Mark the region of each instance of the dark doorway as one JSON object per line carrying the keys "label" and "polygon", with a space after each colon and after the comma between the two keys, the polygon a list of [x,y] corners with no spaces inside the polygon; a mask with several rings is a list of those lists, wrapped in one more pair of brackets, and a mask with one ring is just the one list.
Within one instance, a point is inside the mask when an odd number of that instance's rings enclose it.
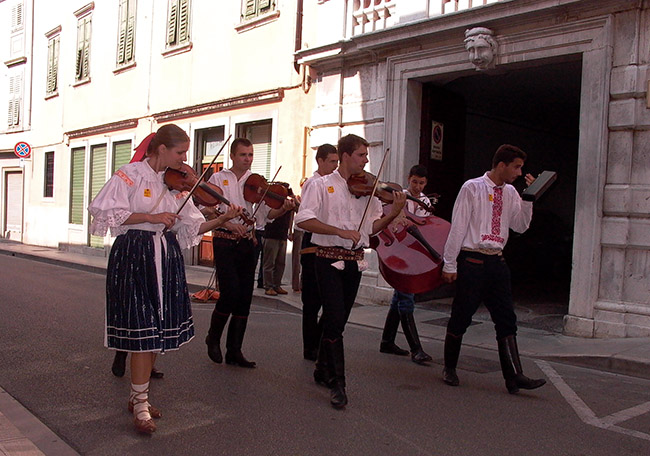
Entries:
{"label": "dark doorway", "polygon": [[[481,175],[491,167],[491,158],[500,144],[509,143],[521,148],[529,154],[523,172],[535,175],[546,169],[558,172],[558,182],[535,204],[533,219],[529,230],[522,235],[512,232],[504,254],[512,270],[514,298],[518,305],[535,306],[536,312],[548,305],[548,312],[565,314],[568,309],[575,211],[582,63],[580,55],[564,57],[561,61],[545,62],[535,66],[499,68],[494,72],[465,75],[444,83],[431,82],[423,84],[423,99],[421,157],[429,166],[430,182],[427,191],[441,193],[439,216],[449,219],[458,190],[464,181]],[[430,159],[437,152],[432,149],[432,121],[440,120],[444,125],[442,161]],[[525,185],[521,177],[514,185],[521,191]]]}

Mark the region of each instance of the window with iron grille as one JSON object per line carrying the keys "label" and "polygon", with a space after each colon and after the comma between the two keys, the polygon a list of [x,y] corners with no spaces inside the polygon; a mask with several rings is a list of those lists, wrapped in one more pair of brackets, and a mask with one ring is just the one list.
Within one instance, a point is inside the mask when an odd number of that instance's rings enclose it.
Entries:
{"label": "window with iron grille", "polygon": [[275,10],[275,0],[243,0],[242,7],[242,13],[241,17],[242,21],[249,20],[265,14]]}
{"label": "window with iron grille", "polygon": [[167,25],[166,48],[172,48],[185,45],[190,43],[190,24],[191,0],[169,0],[168,8]]}
{"label": "window with iron grille", "polygon": [[117,55],[116,62],[118,67],[128,65],[135,61],[135,41],[136,19],[136,0],[119,0],[119,16],[118,32]]}
{"label": "window with iron grille", "polygon": [[53,197],[54,179],[54,152],[52,151],[50,152],[45,152],[44,157],[44,190],[43,197]]}

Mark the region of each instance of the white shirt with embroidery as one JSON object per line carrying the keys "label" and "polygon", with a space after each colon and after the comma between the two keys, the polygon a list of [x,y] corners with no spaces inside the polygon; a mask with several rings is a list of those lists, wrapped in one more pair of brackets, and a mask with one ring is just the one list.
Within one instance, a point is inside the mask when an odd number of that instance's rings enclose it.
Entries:
{"label": "white shirt with embroidery", "polygon": [[444,272],[453,273],[457,272],[457,257],[462,248],[475,249],[484,248],[501,250],[506,245],[510,229],[522,233],[528,229],[532,218],[533,208],[532,202],[523,201],[515,188],[509,184],[498,186],[489,178],[487,171],[483,176],[466,181],[463,185],[455,202],[452,217],[452,226],[444,250]]}
{"label": "white shirt with embroidery", "polygon": [[[90,227],[91,235],[104,236],[110,227],[111,235],[116,236],[124,234],[130,229],[160,232],[165,228],[164,224],[143,223],[122,225],[132,213],[149,213],[176,212],[185,199],[186,192],[170,191],[164,182],[164,172],[155,172],[148,163],[149,159],[144,161],[126,164],[119,169],[106,183],[91,203],[88,209],[93,218]],[[206,220],[193,202],[189,201],[180,213],[180,218],[170,230],[177,234],[177,238],[181,248],[188,248],[200,243],[201,237],[198,233],[200,226]]]}
{"label": "white shirt with embroidery", "polygon": [[[419,205],[415,202],[407,199],[406,204],[406,210],[417,216],[426,217],[424,216],[432,215],[425,209]],[[410,196],[412,196],[417,199],[429,206],[431,205],[430,199],[425,195],[421,193],[417,196],[411,195],[408,189],[404,189],[403,192]]]}
{"label": "white shirt with embroidery", "polygon": [[[301,190],[301,201],[308,187],[317,179],[323,177],[317,172],[319,171],[314,171],[313,175],[306,180],[303,184]],[[294,216],[294,231],[305,231],[297,226],[297,223]]]}
{"label": "white shirt with embroidery", "polygon": [[[230,203],[235,204],[245,209],[248,216],[252,216],[254,211],[253,204],[244,199],[244,186],[246,181],[252,172],[248,169],[239,180],[231,169],[223,169],[216,173],[212,174],[208,181],[222,189],[223,195]],[[230,223],[239,224],[245,224],[239,216],[238,217],[230,220]],[[223,211],[228,210],[224,203],[218,206]]]}
{"label": "white shirt with embroidery", "polygon": [[[369,197],[357,198],[349,192],[347,182],[337,170],[330,174],[316,179],[307,188],[303,187],[303,195],[301,205],[296,217],[296,223],[300,223],[314,218],[326,224],[347,230],[360,231],[361,236],[360,242],[356,247],[369,247],[369,236],[372,232],[372,223],[382,216],[382,206],[378,198],[373,198],[370,202],[367,215],[363,226],[360,230],[359,226]],[[313,243],[320,246],[336,246],[351,249],[354,244],[352,240],[342,238],[336,235],[329,235],[313,233],[312,238]]]}

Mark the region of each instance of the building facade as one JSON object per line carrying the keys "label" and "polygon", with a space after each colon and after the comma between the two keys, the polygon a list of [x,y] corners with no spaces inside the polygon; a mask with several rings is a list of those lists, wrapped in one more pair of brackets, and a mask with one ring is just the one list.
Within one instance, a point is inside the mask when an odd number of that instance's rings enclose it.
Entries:
{"label": "building facade", "polygon": [[[319,143],[346,132],[359,133],[371,141],[371,168],[377,170],[384,150],[391,149],[383,179],[403,183],[410,165],[422,163],[429,167],[429,191],[441,194],[438,215],[448,218],[461,182],[489,170],[492,154],[501,143],[517,144],[529,153],[526,172],[558,171],[558,181],[536,205],[531,228],[522,236],[512,236],[506,254],[512,270],[517,297],[534,302],[545,298],[566,300],[565,332],[586,337],[629,337],[650,336],[650,170],[647,164],[650,139],[650,113],[648,95],[650,43],[650,2],[633,0],[350,0],[318,0],[306,8],[302,49],[298,60],[316,72],[316,104],[312,117],[312,142]],[[380,275],[364,277],[369,293],[379,293],[384,288]]]}

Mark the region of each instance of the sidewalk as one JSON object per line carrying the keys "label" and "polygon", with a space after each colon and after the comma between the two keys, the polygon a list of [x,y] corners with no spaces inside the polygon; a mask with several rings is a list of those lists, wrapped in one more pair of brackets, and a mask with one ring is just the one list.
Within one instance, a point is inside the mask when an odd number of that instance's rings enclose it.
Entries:
{"label": "sidewalk", "polygon": [[[522,356],[561,362],[650,379],[650,338],[604,339],[585,339],[566,336],[554,331],[527,327],[522,324],[518,331],[518,343]],[[56,454],[77,454],[5,392],[0,388],[0,456]],[[32,246],[0,239],[0,253],[103,274],[106,268],[107,258],[66,251],[40,246]],[[435,341],[444,342],[448,315],[448,300],[441,300],[433,305],[418,305],[415,315],[418,322],[418,331],[425,344]],[[496,342],[492,323],[478,315],[462,341],[464,345],[496,351]],[[362,303],[353,309],[349,321],[354,324],[381,329],[386,317],[386,306]],[[211,267],[189,266],[185,268],[190,291],[195,291],[206,286],[211,276]],[[268,301],[277,300],[301,310],[300,293],[292,293],[276,298],[265,296],[262,289],[254,289],[254,296]],[[442,353],[431,353],[435,361],[441,363]]]}

